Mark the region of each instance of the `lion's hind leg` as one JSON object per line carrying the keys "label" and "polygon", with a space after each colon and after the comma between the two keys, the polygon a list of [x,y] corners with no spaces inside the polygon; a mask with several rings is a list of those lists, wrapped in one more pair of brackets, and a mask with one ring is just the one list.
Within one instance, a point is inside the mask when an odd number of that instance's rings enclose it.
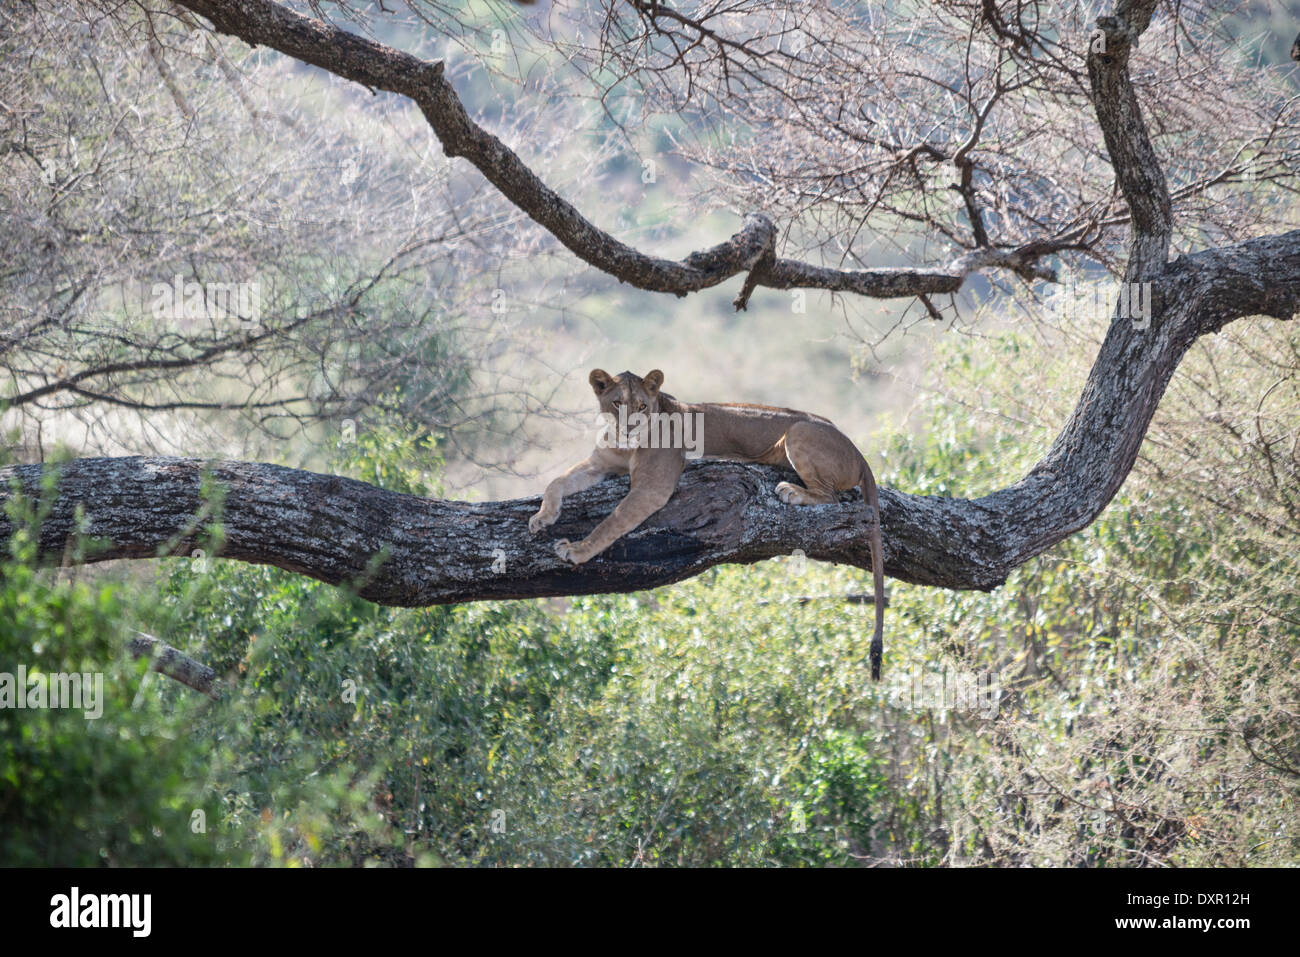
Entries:
{"label": "lion's hind leg", "polygon": [[777,496],[786,504],[805,505],[829,504],[837,501],[837,491],[853,487],[856,483],[856,469],[851,477],[844,467],[845,451],[842,447],[848,440],[833,427],[815,422],[799,422],[790,427],[783,439],[784,451],[787,459],[805,485],[801,486],[788,482],[779,483],[776,488]]}

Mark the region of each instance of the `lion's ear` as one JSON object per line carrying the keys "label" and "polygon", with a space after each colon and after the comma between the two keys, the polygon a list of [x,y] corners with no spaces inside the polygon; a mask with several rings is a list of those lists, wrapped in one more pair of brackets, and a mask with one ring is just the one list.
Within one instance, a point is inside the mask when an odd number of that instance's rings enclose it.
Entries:
{"label": "lion's ear", "polygon": [[664,380],[664,373],[657,369],[648,373],[642,380],[645,389],[648,394],[653,396],[657,394]]}
{"label": "lion's ear", "polygon": [[608,373],[601,369],[593,369],[589,376],[589,382],[592,387],[595,394],[599,396],[605,392],[608,388],[614,384],[614,379]]}

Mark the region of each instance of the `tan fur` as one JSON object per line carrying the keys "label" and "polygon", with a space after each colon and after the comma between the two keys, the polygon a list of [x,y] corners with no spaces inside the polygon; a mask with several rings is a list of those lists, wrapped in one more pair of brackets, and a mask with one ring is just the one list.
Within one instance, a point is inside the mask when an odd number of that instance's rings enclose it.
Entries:
{"label": "tan fur", "polygon": [[[877,488],[871,469],[853,443],[825,418],[794,410],[747,404],[682,403],[660,390],[664,374],[656,369],[642,378],[627,371],[615,377],[597,368],[588,376],[603,413],[617,417],[620,402],[628,414],[677,413],[702,417],[703,457],[793,467],[804,485],[781,481],[775,489],[782,502],[799,506],[836,503],[838,492],[860,486],[873,512],[871,545],[876,621],[871,648],[872,678],[879,678],[883,636],[883,565]],[[596,448],[590,457],[547,485],[539,511],[530,518],[529,529],[534,534],[557,521],[564,497],[588,488],[608,476],[630,474],[630,490],[614,511],[580,542],[558,541],[555,547],[558,556],[577,565],[588,561],[663,507],[673,494],[686,461],[685,448],[650,448],[645,430],[633,434],[632,448]]]}

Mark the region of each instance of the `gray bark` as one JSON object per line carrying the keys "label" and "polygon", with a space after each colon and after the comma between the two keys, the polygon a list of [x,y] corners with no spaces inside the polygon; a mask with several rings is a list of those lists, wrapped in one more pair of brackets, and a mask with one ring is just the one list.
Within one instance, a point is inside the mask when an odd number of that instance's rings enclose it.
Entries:
{"label": "gray bark", "polygon": [[137,637],[130,639],[127,645],[128,651],[134,658],[150,658],[150,669],[175,680],[214,699],[218,699],[220,695],[218,676],[215,670],[189,657],[179,650],[152,636],[136,631]]}

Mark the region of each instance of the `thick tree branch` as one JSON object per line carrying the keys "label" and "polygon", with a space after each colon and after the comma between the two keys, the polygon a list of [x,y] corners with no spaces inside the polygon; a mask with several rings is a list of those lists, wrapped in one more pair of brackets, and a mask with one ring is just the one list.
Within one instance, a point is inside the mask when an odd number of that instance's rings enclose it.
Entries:
{"label": "thick tree branch", "polygon": [[1197,270],[1201,298],[1194,306],[1193,315],[1198,322],[1196,333],[1200,335],[1216,332],[1229,322],[1245,316],[1259,315],[1284,320],[1300,320],[1300,229],[1286,233],[1204,251],[1180,258],[1171,265],[1171,270],[1180,273],[1189,270]]}
{"label": "thick tree branch", "polygon": [[926,269],[839,270],[775,258],[775,226],[762,214],[749,215],[742,229],[725,242],[676,262],[646,255],[598,228],[535,174],[511,149],[472,120],[446,77],[442,61],[426,61],[326,23],[297,14],[270,0],[173,0],[208,19],[219,33],[232,35],[253,46],[265,46],[371,88],[404,95],[416,102],[449,156],[466,158],[506,197],[585,262],[637,288],[681,296],[717,285],[736,275],[747,274],[746,285],[734,303],[744,309],[755,286],[821,288],[883,298],[956,292],[968,274],[982,268],[1006,267],[1028,277],[1053,278],[1051,272],[1034,266],[1037,259],[1055,250],[1050,242],[1031,244],[1016,250],[980,250],[981,256],[965,256],[945,267]]}
{"label": "thick tree branch", "polygon": [[[84,508],[85,561],[187,555],[200,546],[223,557],[273,565],[356,590],[360,596],[387,605],[418,606],[492,598],[517,598],[636,590],[680,580],[721,562],[751,562],[802,548],[810,557],[864,564],[867,556],[867,513],[863,504],[797,510],[778,502],[773,489],[783,475],[775,470],[719,462],[689,467],[674,498],[660,513],[587,565],[576,568],[554,556],[553,543],[558,536],[580,537],[602,520],[627,491],[627,480],[610,480],[567,500],[560,521],[544,535],[529,536],[526,520],[538,507],[538,498],[480,504],[429,500],[391,492],[354,480],[264,464],[176,458],[86,458],[60,466],[57,501],[39,530],[39,551],[47,563],[66,560],[66,545],[76,534],[77,504]],[[42,465],[0,469],[0,487],[16,479],[27,496],[39,496]],[[205,481],[220,487],[222,503],[213,518],[213,503],[203,498]],[[221,545],[215,546],[204,527],[217,520]],[[0,519],[0,541],[12,532],[7,519]]]}
{"label": "thick tree branch", "polygon": [[[587,564],[574,568],[553,555],[554,538],[583,538],[627,492],[627,479],[606,481],[567,500],[559,523],[535,538],[526,531],[538,498],[489,503],[432,501],[390,492],[350,479],[255,463],[133,457],[80,459],[62,466],[56,497],[38,535],[41,559],[56,564],[72,553],[80,505],[90,542],[85,561],[189,554],[196,547],[213,547],[203,530],[215,505],[203,498],[206,468],[219,490],[220,556],[272,565],[354,589],[379,604],[414,606],[485,599],[632,591],[678,581],[719,563],[747,563],[801,549],[810,558],[868,567],[867,509],[858,501],[815,507],[786,506],[773,492],[783,474],[771,468],[716,462],[691,464],[671,501],[641,527]],[[1014,569],[1090,523],[1114,496],[1131,469],[1148,424],[1179,361],[1196,338],[1240,317],[1263,314],[1286,320],[1300,314],[1300,235],[1300,230],[1182,257],[1167,266],[1155,285],[1150,319],[1112,321],[1079,403],[1044,459],[1019,483],[976,499],[918,496],[880,489],[886,573],[902,581],[960,589],[992,589]],[[43,465],[0,468],[4,497],[13,482],[30,498],[39,497]],[[0,519],[0,543],[12,534],[10,519]]]}
{"label": "thick tree branch", "polygon": [[1088,55],[1088,67],[1094,106],[1117,181],[1131,211],[1129,259],[1125,277],[1129,282],[1150,279],[1160,272],[1167,261],[1173,226],[1172,204],[1164,173],[1147,131],[1128,71],[1129,56],[1150,22],[1157,0],[1118,0],[1115,15],[1099,17]]}
{"label": "thick tree branch", "polygon": [[[785,476],[771,468],[716,462],[691,464],[667,507],[591,562],[575,569],[552,552],[554,538],[580,539],[610,512],[627,491],[627,480],[609,480],[567,500],[560,521],[542,536],[529,536],[526,521],[538,506],[538,498],[489,503],[433,501],[391,492],[349,479],[257,463],[130,457],[82,459],[61,466],[57,496],[38,536],[42,560],[57,563],[76,551],[67,547],[77,532],[78,506],[84,511],[87,561],[189,554],[196,547],[214,548],[203,529],[215,505],[203,498],[206,469],[218,495],[219,529],[215,555],[279,567],[354,589],[363,597],[386,605],[415,606],[475,600],[632,591],[678,581],[719,563],[749,563],[800,549],[811,558],[868,567],[867,512],[861,503],[796,508],[778,502],[774,485]],[[1017,567],[1090,523],[1122,486],[1169,379],[1192,341],[1238,317],[1262,313],[1290,319],[1300,310],[1300,231],[1177,259],[1162,275],[1149,322],[1113,321],[1078,405],[1045,458],[1017,484],[977,499],[940,498],[880,489],[886,573],[902,581],[960,589],[996,588]],[[40,494],[42,465],[0,469],[0,482],[34,498]],[[2,519],[0,542],[13,534],[9,519]]]}

